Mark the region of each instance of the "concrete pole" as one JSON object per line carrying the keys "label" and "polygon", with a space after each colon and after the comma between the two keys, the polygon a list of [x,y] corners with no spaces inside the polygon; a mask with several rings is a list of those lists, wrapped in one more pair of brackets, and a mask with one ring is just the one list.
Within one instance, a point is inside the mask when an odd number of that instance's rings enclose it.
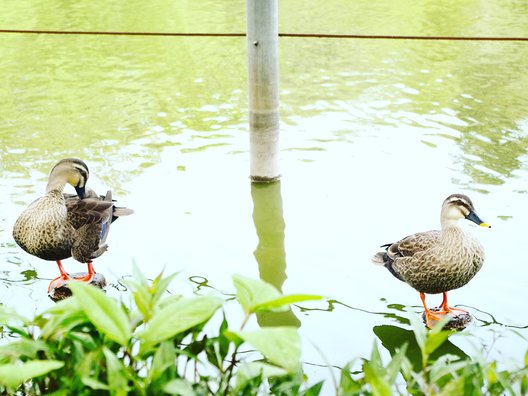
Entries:
{"label": "concrete pole", "polygon": [[246,0],[247,22],[248,81],[249,91],[250,156],[250,177],[253,182],[271,182],[279,179],[279,101],[278,46],[278,0]]}

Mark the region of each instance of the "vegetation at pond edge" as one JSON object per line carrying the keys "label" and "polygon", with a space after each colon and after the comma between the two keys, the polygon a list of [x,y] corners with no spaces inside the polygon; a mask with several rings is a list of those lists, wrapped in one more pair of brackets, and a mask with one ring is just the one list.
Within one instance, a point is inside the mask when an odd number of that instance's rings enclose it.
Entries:
{"label": "vegetation at pond edge", "polygon": [[[165,277],[161,274],[150,283],[136,268],[134,278],[125,282],[130,292],[130,305],[117,301],[94,287],[76,282],[69,283],[74,294],[31,320],[22,317],[8,307],[0,306],[0,321],[3,344],[0,348],[0,394],[33,395],[264,395],[319,395],[324,382],[312,383],[303,371],[301,359],[301,341],[296,327],[266,327],[253,331],[244,330],[249,317],[259,312],[288,310],[290,305],[304,301],[323,299],[316,295],[283,295],[268,283],[237,275],[233,277],[237,300],[246,316],[234,326],[226,317],[225,305],[235,303],[224,295],[197,295],[189,297],[167,293],[167,288],[175,275]],[[499,369],[497,362],[478,357],[470,357],[449,341],[458,334],[442,330],[442,322],[430,331],[426,330],[416,315],[411,315],[409,329],[386,325],[374,327],[374,332],[391,357],[389,362],[383,362],[376,341],[369,359],[352,360],[336,374],[331,368],[331,378],[324,388],[335,389],[336,395],[390,395],[394,394],[435,395],[526,394],[528,390],[528,356],[513,369]]]}

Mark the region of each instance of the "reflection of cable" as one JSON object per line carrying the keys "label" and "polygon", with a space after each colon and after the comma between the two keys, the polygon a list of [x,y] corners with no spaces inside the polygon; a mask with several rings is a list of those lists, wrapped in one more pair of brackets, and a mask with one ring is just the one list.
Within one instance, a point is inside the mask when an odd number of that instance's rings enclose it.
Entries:
{"label": "reflection of cable", "polygon": [[[361,308],[354,307],[340,301],[332,299],[326,300],[328,306],[325,308],[308,308],[295,304],[294,304],[301,312],[316,311],[330,312],[334,311],[336,305],[340,305],[348,309],[376,315],[380,315],[389,318],[393,318],[403,324],[409,324],[409,320],[406,318],[390,312],[383,312],[371,311]],[[461,306],[469,308],[478,312],[489,316],[492,320],[488,321],[475,317],[479,321],[484,324],[480,327],[485,327],[494,324],[508,328],[519,329],[528,329],[528,325],[515,325],[505,324],[498,321],[496,319],[492,314],[471,306],[461,304],[457,304],[457,306]],[[406,312],[405,305],[391,303],[393,304],[387,304],[387,308],[396,310],[402,312]],[[420,308],[420,306],[411,306],[408,308]]]}
{"label": "reflection of cable", "polygon": [[[472,37],[450,36],[428,36],[406,35],[369,35],[347,34],[302,33],[278,33],[278,37],[309,38],[367,39],[404,40],[437,40],[460,41],[528,41],[528,37]],[[121,36],[160,36],[164,37],[168,36],[173,37],[245,37],[247,33],[205,33],[191,32],[187,33],[183,32],[135,32],[113,31],[70,31],[48,30],[32,30],[10,29],[0,29],[0,33],[35,34],[74,35],[98,35]]]}
{"label": "reflection of cable", "polygon": [[460,304],[458,304],[458,305],[466,307],[479,312],[483,314],[488,315],[491,319],[491,321],[487,321],[483,319],[475,318],[484,324],[482,327],[488,326],[492,324],[496,324],[507,328],[522,329],[528,329],[528,325],[521,326],[505,324],[498,321],[496,319],[492,314],[471,306]]}

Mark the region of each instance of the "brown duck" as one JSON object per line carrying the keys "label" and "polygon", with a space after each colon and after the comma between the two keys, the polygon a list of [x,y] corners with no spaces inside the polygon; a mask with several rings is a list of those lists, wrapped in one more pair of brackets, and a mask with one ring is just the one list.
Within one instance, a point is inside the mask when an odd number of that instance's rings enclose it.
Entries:
{"label": "brown duck", "polygon": [[[476,213],[472,202],[465,194],[453,194],[446,198],[441,208],[441,230],[436,230],[418,233],[408,236],[397,242],[381,246],[387,250],[377,253],[373,258],[373,262],[384,266],[397,278],[407,283],[419,292],[425,310],[427,325],[431,328],[431,321],[440,319],[448,313],[454,316],[467,312],[448,306],[447,297],[447,292],[461,287],[468,283],[480,269],[484,260],[484,250],[478,240],[465,230],[458,226],[458,220],[464,218],[484,227],[490,227],[487,223],[483,222]],[[428,309],[425,300],[425,293],[430,294],[443,293],[443,299],[439,312],[434,312]]]}
{"label": "brown duck", "polygon": [[[89,176],[88,166],[80,159],[68,158],[60,161],[53,167],[50,173],[45,195],[32,202],[21,214],[14,225],[13,236],[18,245],[30,254],[45,260],[56,261],[61,275],[50,282],[48,290],[62,286],[67,281],[71,279],[70,275],[62,267],[61,260],[71,257],[82,263],[88,263],[88,275],[74,279],[90,283],[95,273],[91,262],[107,250],[106,240],[111,223],[119,217],[133,213],[130,209],[118,207],[113,204],[111,191],[107,192],[105,196],[99,196],[85,185]],[[75,189],[78,195],[62,193],[66,183],[71,184]]]}

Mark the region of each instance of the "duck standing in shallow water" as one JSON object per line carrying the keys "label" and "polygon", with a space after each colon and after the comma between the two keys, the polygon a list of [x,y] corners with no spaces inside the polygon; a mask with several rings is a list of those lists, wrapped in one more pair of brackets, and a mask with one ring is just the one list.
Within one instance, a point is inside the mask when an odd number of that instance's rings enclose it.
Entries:
{"label": "duck standing in shallow water", "polygon": [[[103,254],[107,249],[106,240],[111,223],[119,217],[133,213],[131,209],[115,207],[109,190],[105,196],[99,196],[91,190],[86,188],[86,183],[89,176],[89,171],[87,165],[79,159],[69,158],[60,161],[53,167],[50,173],[45,195],[32,202],[21,214],[14,225],[13,236],[18,245],[30,254],[45,260],[56,261],[60,272],[60,276],[51,281],[47,291],[60,287],[72,278],[62,267],[61,260],[71,257],[88,265],[88,275],[74,279],[90,283],[95,273],[91,261]],[[77,195],[62,193],[67,182],[75,188]]]}
{"label": "duck standing in shallow water", "polygon": [[[455,316],[468,313],[457,308],[448,307],[447,292],[461,287],[470,281],[480,269],[484,260],[484,250],[478,240],[465,230],[458,226],[458,220],[465,218],[483,227],[490,227],[487,223],[483,222],[475,212],[472,201],[464,194],[453,194],[446,198],[441,208],[441,229],[413,234],[397,242],[381,246],[387,250],[377,253],[373,258],[373,262],[380,265],[384,265],[395,277],[407,283],[419,292],[425,311],[427,327],[431,327],[431,321],[440,320],[446,313]],[[434,312],[428,309],[425,300],[425,293],[430,294],[443,293],[443,298],[440,310]]]}

